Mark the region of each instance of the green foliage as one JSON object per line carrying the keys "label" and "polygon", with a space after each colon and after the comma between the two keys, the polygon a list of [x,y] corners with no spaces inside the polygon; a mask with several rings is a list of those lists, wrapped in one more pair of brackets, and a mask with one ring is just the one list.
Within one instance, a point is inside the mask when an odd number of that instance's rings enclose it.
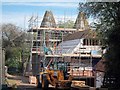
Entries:
{"label": "green foliage", "polygon": [[98,32],[101,39],[105,41],[104,43],[106,44],[106,39],[108,39],[108,36],[111,31],[109,31],[113,29],[110,29],[116,25],[120,25],[120,8],[119,10],[120,6],[120,3],[116,2],[98,2],[100,3],[96,2],[97,3],[93,2],[90,2],[86,3],[79,3],[79,9],[80,13],[81,11],[85,12],[87,16],[91,18],[92,17],[98,21],[94,22],[94,26]]}
{"label": "green foliage", "polygon": [[[17,47],[13,48],[6,49],[5,54],[6,57],[5,62],[6,66],[8,66],[8,68],[15,68],[19,71],[20,71],[22,67],[20,66],[22,66],[21,53],[21,49],[19,48],[15,48]],[[10,72],[11,72],[11,71],[10,70]]]}
{"label": "green foliage", "polygon": [[74,21],[69,20],[65,22],[60,21],[58,22],[59,26],[59,28],[73,28],[74,25]]}
{"label": "green foliage", "polygon": [[[109,83],[109,85],[107,82],[107,85],[104,79],[104,87],[115,88],[120,88],[120,81],[119,83],[120,79],[120,70],[119,72],[120,66],[120,42],[119,44],[120,40],[119,38],[120,36],[120,26],[116,26],[114,27],[113,28],[113,29],[109,34],[107,41],[108,43],[107,42],[108,48],[106,54],[104,55],[106,60],[106,69],[105,78],[103,79],[111,78],[109,77],[115,78],[113,83]],[[112,82],[110,81],[108,80],[108,82]]]}
{"label": "green foliage", "polygon": [[[30,46],[24,41],[29,37],[25,37],[28,35],[23,31],[22,30],[22,29],[12,24],[3,24],[2,27],[2,31],[3,39],[2,37],[3,41],[2,39],[3,45],[4,50],[5,48],[5,61],[6,67],[7,65],[9,69],[10,67],[12,71],[12,68],[15,68],[19,71],[21,71],[23,62],[24,56],[28,56],[26,57],[30,56],[27,54],[31,53],[29,52],[30,48]],[[28,55],[24,55],[25,54],[26,54]]]}
{"label": "green foliage", "polygon": [[[100,39],[104,41],[104,45],[107,47],[107,51],[105,55],[104,55],[106,62],[105,67],[106,65],[106,68],[104,80],[103,85],[104,83],[104,87],[113,88],[120,88],[120,70],[119,72],[120,66],[120,37],[119,39],[120,35],[120,2],[103,2],[105,3],[101,2],[97,3],[90,2],[88,3],[79,3],[79,11],[81,11],[85,12],[88,16],[89,17],[93,17],[99,21],[94,23],[94,27],[95,27],[97,32],[99,33],[98,35]],[[113,80],[110,80],[110,78],[115,80],[111,81]],[[106,80],[108,81],[105,81]]]}

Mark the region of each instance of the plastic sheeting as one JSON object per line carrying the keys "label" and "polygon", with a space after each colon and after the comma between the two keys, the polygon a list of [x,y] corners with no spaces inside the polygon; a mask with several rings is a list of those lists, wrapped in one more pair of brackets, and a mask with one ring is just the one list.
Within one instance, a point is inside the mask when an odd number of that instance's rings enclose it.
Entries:
{"label": "plastic sheeting", "polygon": [[73,40],[65,41],[61,43],[57,46],[57,50],[54,52],[57,54],[72,54],[77,45],[81,42],[80,41],[79,39],[77,39]]}

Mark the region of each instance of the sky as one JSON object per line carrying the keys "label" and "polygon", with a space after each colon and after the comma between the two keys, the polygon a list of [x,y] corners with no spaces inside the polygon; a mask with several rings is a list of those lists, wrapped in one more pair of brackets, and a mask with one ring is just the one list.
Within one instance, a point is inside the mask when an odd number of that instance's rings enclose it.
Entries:
{"label": "sky", "polygon": [[[39,21],[40,23],[43,18],[44,14],[46,10],[52,11],[53,14],[55,18],[56,23],[57,22],[61,20],[64,20],[65,17],[65,20],[70,20],[68,19],[75,21],[76,18],[78,14],[78,4],[80,3],[76,2],[31,2],[33,1],[29,2],[9,2],[6,0],[3,2],[2,3],[2,23],[12,23],[18,26],[23,28],[27,28],[28,24],[28,20],[29,20],[31,16],[35,16],[33,17],[39,16]],[[75,0],[70,0],[73,1]]]}
{"label": "sky", "polygon": [[[27,28],[28,24],[29,24],[28,22],[31,16],[35,16],[33,17],[39,16],[39,22],[41,22],[43,18],[43,16],[46,10],[48,10],[52,11],[53,14],[55,18],[56,23],[57,22],[61,20],[64,21],[62,20],[68,21],[66,20],[71,20],[75,21],[79,11],[78,10],[78,6],[79,2],[94,1],[98,2],[99,1],[103,1],[101,0],[2,0],[2,2],[0,6],[1,9],[0,9],[0,13],[3,13],[1,14],[0,15],[0,22],[2,18],[2,23],[12,23],[18,26],[23,28]],[[94,20],[90,19],[89,18],[89,23],[90,23]],[[115,0],[110,0],[112,1],[117,1]],[[105,0],[108,1],[109,1],[109,0]],[[118,1],[120,0],[116,0]]]}

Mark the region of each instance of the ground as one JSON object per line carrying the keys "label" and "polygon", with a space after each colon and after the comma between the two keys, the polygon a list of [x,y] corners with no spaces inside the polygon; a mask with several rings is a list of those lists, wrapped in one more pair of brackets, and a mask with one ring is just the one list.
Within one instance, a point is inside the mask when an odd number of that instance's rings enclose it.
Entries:
{"label": "ground", "polygon": [[[34,84],[29,84],[29,78],[21,75],[12,75],[8,74],[7,77],[7,82],[9,87],[16,88],[19,90],[42,90],[44,89],[40,89],[36,88],[36,85]],[[76,88],[72,88],[68,90],[90,90],[88,88],[84,88],[80,89]],[[55,89],[51,87],[47,90],[52,90],[50,89],[54,90],[52,89],[56,90]],[[65,89],[61,89],[59,90],[63,90]],[[11,90],[13,90],[12,88]],[[15,88],[15,90],[16,90],[16,89]],[[58,89],[57,88],[57,90],[58,90]]]}
{"label": "ground", "polygon": [[18,88],[22,89],[23,90],[25,88],[36,88],[36,85],[34,84],[29,84],[29,82],[28,77],[27,77],[20,75],[12,75],[8,74],[7,77],[7,82],[9,87]]}

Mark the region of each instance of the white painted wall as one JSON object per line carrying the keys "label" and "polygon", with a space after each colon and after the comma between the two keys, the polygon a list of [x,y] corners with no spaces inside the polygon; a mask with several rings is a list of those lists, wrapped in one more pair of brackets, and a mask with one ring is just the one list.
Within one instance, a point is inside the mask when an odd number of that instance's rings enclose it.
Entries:
{"label": "white painted wall", "polygon": [[[84,40],[83,38],[79,40],[79,44],[75,47],[74,52],[79,53],[80,51],[81,53],[90,53],[94,51],[94,53],[92,53],[93,55],[98,55],[98,54],[101,55],[100,51],[101,52],[101,46],[95,45],[94,46],[91,46],[91,45],[88,46],[88,45],[83,45],[83,40]],[[96,52],[96,53],[95,53]],[[99,52],[99,53],[98,53]]]}

